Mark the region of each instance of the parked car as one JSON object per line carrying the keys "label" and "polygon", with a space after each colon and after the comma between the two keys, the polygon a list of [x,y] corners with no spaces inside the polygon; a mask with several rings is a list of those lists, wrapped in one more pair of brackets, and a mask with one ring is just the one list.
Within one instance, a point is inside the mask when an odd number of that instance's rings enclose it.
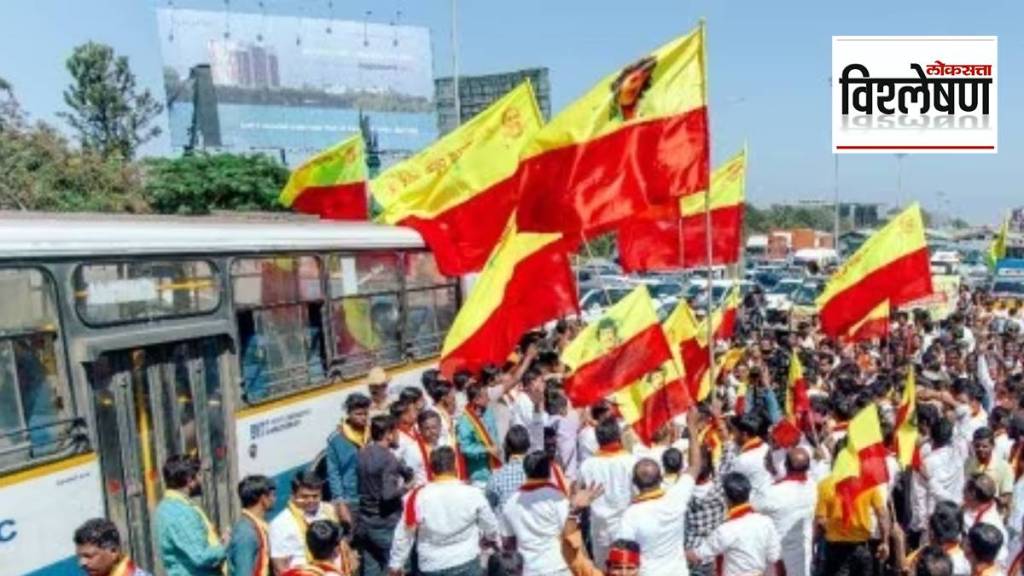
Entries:
{"label": "parked car", "polygon": [[580,297],[580,305],[581,317],[583,321],[588,323],[596,320],[601,316],[605,309],[613,305],[629,294],[635,286],[625,285],[610,286],[595,288],[589,290]]}

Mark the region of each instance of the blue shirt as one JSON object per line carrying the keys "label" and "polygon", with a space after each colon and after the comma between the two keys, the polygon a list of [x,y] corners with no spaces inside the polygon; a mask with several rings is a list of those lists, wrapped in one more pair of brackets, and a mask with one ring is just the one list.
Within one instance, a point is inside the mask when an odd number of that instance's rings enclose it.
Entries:
{"label": "blue shirt", "polygon": [[201,512],[197,506],[165,496],[157,506],[155,523],[159,550],[167,576],[185,576],[222,575],[221,567],[225,560],[226,554],[225,546],[219,545],[212,546],[208,543],[206,526]]}
{"label": "blue shirt", "polygon": [[[462,414],[456,425],[458,445],[465,459],[470,482],[476,484],[485,484],[491,476],[489,461],[489,453],[486,446],[477,435],[474,427],[469,420],[467,414]],[[493,415],[490,410],[486,410],[480,418],[492,441],[496,443],[497,431]]]}
{"label": "blue shirt", "polygon": [[[243,517],[236,522],[231,531],[231,539],[227,549],[227,558],[228,576],[251,576],[256,573],[257,563],[259,559],[260,545],[260,538],[256,527],[250,519]],[[269,549],[267,553],[269,559]]]}
{"label": "blue shirt", "polygon": [[353,509],[359,502],[358,464],[359,447],[337,429],[328,437],[326,454],[327,479],[333,501],[343,500]]}

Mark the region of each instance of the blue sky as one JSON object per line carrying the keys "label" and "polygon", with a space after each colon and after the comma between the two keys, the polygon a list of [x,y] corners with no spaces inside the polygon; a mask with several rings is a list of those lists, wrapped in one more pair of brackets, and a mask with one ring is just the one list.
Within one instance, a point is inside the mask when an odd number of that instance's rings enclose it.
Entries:
{"label": "blue sky", "polygon": [[[537,66],[550,67],[553,106],[556,111],[611,70],[692,27],[699,17],[707,18],[713,157],[717,161],[727,158],[746,141],[750,150],[749,202],[757,203],[832,199],[833,163],[830,147],[829,67],[831,35],[999,35],[999,153],[995,155],[911,155],[903,160],[903,197],[918,199],[928,208],[951,212],[977,223],[994,222],[1011,206],[1024,203],[1020,182],[1024,143],[1024,78],[1014,72],[1024,68],[1024,2],[1007,0],[970,3],[950,0],[775,1],[737,0],[545,0],[459,0],[459,51],[461,72],[469,74]],[[0,5],[0,75],[12,82],[21,101],[34,117],[55,121],[54,113],[62,108],[61,90],[69,80],[63,63],[73,46],[91,39],[103,42],[128,55],[142,82],[160,94],[160,55],[153,8],[165,6],[224,9],[224,0],[9,0]],[[435,74],[451,73],[450,0],[264,0],[267,11],[361,20],[369,9],[371,21],[388,23],[400,9],[402,23],[427,26],[432,30]],[[895,202],[898,162],[889,155],[843,156],[840,161],[840,186],[843,200]],[[228,0],[232,11],[259,12],[259,0]],[[165,140],[150,147],[149,152],[159,153],[168,148]]]}

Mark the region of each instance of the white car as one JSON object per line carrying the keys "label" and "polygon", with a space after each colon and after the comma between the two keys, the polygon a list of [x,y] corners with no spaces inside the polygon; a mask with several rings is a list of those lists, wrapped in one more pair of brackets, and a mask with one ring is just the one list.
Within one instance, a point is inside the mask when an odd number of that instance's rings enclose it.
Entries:
{"label": "white car", "polygon": [[802,286],[803,282],[801,279],[791,278],[784,278],[777,283],[773,288],[766,293],[765,298],[766,309],[784,312],[788,311],[792,306],[792,298],[796,291]]}

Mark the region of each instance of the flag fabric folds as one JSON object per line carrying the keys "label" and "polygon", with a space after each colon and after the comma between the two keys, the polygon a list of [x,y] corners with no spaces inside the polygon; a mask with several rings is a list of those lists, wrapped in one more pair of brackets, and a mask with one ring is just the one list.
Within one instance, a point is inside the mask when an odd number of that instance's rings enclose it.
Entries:
{"label": "flag fabric folds", "polygon": [[887,451],[883,441],[882,431],[876,405],[870,404],[859,411],[850,422],[847,432],[846,445],[837,455],[831,475],[837,496],[841,503],[844,521],[850,522],[856,519],[869,518],[870,510],[861,509],[869,503],[864,499],[857,499],[860,495],[888,481],[888,470],[885,462]]}
{"label": "flag fabric folds", "polygon": [[704,28],[702,24],[688,34],[674,40],[619,71],[610,74],[554,118],[525,146],[517,175],[521,199],[517,213],[520,230],[544,232],[561,231],[574,236],[585,234],[590,237],[612,230],[615,224],[654,205],[666,204],[683,195],[705,189],[708,185],[709,167]]}
{"label": "flag fabric folds", "polygon": [[368,220],[368,202],[366,189],[367,169],[364,154],[364,144],[361,134],[356,134],[332,147],[317,154],[292,171],[288,181],[278,197],[280,203],[296,212],[318,215],[322,218],[341,220]]}
{"label": "flag fabric folds", "polygon": [[912,465],[917,445],[918,438],[916,396],[916,381],[913,367],[910,367],[904,387],[901,400],[897,412],[895,422],[895,434],[894,439],[897,456],[901,465],[905,469]]}
{"label": "flag fabric folds", "polygon": [[897,307],[912,300],[930,295],[933,290],[929,258],[920,206],[916,202],[894,218],[865,242],[856,252],[829,280],[817,301],[820,322],[823,332],[832,337],[839,338],[881,303],[888,300],[890,306]]}
{"label": "flag fabric folds", "polygon": [[469,121],[413,157],[386,170],[371,183],[372,194],[382,210],[379,219],[388,224],[406,225],[417,230],[434,253],[440,271],[449,277],[481,270],[500,238],[517,204],[519,193],[514,177],[523,145],[541,128],[542,120],[530,83],[524,82]]}
{"label": "flag fabric folds", "polygon": [[569,263],[568,256],[559,234],[518,233],[511,223],[458,313],[445,340],[442,353],[441,370],[450,377],[457,369],[478,370],[488,363],[501,364],[514,349],[523,333],[559,316],[578,312],[577,295],[574,276]]}
{"label": "flag fabric folds", "polygon": [[673,357],[668,341],[656,314],[652,300],[646,286],[640,285],[620,301],[605,311],[601,318],[585,327],[562,353],[561,359],[571,372],[565,382],[565,393],[575,406],[589,406],[657,369]]}
{"label": "flag fabric folds", "polygon": [[666,322],[669,326],[674,320],[678,325],[667,331],[672,345],[678,349],[683,365],[686,381],[692,397],[701,402],[710,394],[713,384],[711,380],[709,346],[714,346],[714,341],[730,338],[734,330],[739,302],[738,288],[733,287],[727,295],[722,305],[712,313],[711,323],[712,342],[708,342],[708,321],[707,317],[697,325],[692,312],[685,301],[681,301],[676,310],[681,311],[677,319],[675,310]]}
{"label": "flag fabric folds", "polygon": [[1009,221],[1004,219],[999,231],[988,248],[987,257],[987,261],[990,269],[994,269],[998,261],[1006,257],[1006,253]]}
{"label": "flag fabric folds", "polygon": [[675,416],[684,412],[693,404],[677,358],[664,361],[661,366],[645,375],[634,383],[614,393],[610,399],[617,407],[625,423],[633,427],[638,436],[647,444],[651,444],[657,432]]}
{"label": "flag fabric folds", "polygon": [[810,404],[804,370],[798,354],[795,350],[791,358],[788,375],[785,402],[785,417],[795,423],[810,413]]}
{"label": "flag fabric folds", "polygon": [[621,265],[626,272],[666,270],[707,266],[707,207],[710,211],[712,238],[712,265],[724,265],[738,262],[741,250],[742,225],[745,201],[746,150],[745,149],[712,172],[710,180],[710,190],[706,205],[704,194],[693,194],[682,197],[676,210],[657,207],[623,222],[617,230],[617,234]]}
{"label": "flag fabric folds", "polygon": [[877,306],[866,316],[851,327],[842,338],[844,342],[854,343],[867,341],[876,338],[884,338],[888,336],[890,324],[890,309],[888,299]]}

